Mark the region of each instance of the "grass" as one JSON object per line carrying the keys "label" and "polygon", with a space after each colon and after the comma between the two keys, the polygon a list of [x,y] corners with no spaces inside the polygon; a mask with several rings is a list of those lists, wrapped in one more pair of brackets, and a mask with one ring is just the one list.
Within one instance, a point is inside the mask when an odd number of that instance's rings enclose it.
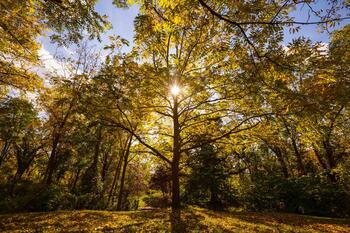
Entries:
{"label": "grass", "polygon": [[[82,210],[84,211],[62,211],[43,213],[30,213],[10,214],[0,215],[0,232],[129,232],[170,232],[170,223],[169,210],[165,209],[161,210],[138,211],[124,212],[96,211]],[[338,219],[304,216],[292,214],[270,213],[238,212],[217,212],[196,208],[189,208],[182,211],[182,220],[186,232],[332,232],[336,233],[345,232],[350,232],[350,219]]]}

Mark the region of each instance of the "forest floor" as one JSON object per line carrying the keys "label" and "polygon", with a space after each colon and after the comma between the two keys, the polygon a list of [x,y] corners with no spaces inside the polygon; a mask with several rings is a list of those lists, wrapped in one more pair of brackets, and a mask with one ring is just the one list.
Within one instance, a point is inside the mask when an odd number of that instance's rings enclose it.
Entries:
{"label": "forest floor", "polygon": [[[62,211],[42,213],[31,213],[9,214],[0,215],[0,232],[129,232],[170,232],[170,223],[169,210],[165,209],[156,209],[154,210],[147,210],[124,212],[98,211],[82,210],[84,211]],[[277,213],[234,212],[217,212],[196,208],[189,208],[182,211],[182,220],[187,232],[332,232],[336,233],[345,232],[350,232],[350,219],[338,219]]]}

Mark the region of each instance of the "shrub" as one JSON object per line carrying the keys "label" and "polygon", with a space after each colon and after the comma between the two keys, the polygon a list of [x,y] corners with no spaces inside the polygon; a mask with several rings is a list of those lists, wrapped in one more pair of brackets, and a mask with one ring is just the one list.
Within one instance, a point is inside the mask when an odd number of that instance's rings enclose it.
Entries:
{"label": "shrub", "polygon": [[70,193],[65,189],[59,186],[54,185],[46,187],[41,184],[35,183],[28,181],[23,181],[17,185],[14,191],[12,196],[6,195],[2,195],[0,201],[0,208],[2,212],[16,212],[39,211],[51,211],[63,209],[74,209],[76,206],[76,196]]}
{"label": "shrub", "polygon": [[143,198],[143,201],[146,205],[157,208],[165,208],[170,206],[171,205],[171,201],[168,195],[163,195],[159,192],[155,192],[148,195]]}
{"label": "shrub", "polygon": [[254,181],[244,194],[242,198],[244,205],[251,210],[272,210],[303,213],[322,216],[343,217],[350,215],[350,193],[341,184],[329,182],[325,177],[319,176],[305,176],[287,179],[277,176],[260,176],[254,178]]}

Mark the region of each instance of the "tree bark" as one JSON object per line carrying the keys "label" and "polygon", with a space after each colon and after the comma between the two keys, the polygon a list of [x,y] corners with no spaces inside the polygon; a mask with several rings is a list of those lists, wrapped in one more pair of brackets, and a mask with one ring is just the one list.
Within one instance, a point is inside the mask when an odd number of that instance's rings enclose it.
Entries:
{"label": "tree bark", "polygon": [[180,146],[180,127],[179,122],[178,105],[178,101],[176,96],[174,96],[174,100],[173,119],[173,158],[171,166],[172,166],[172,210],[174,211],[179,210],[181,206],[180,197],[179,173],[179,164],[181,155]]}
{"label": "tree bark", "polygon": [[47,167],[46,172],[44,178],[44,183],[46,186],[50,186],[52,182],[53,176],[54,171],[57,165],[58,146],[61,138],[64,127],[66,124],[71,113],[74,103],[74,98],[70,103],[69,107],[57,130],[56,132],[54,129],[52,148]]}
{"label": "tree bark", "polygon": [[53,148],[50,155],[48,163],[45,174],[44,181],[44,182],[46,185],[47,186],[51,185],[56,162],[56,151],[57,145],[58,143],[54,142],[58,140],[54,140],[53,147]]}
{"label": "tree bark", "polygon": [[5,159],[8,154],[8,153],[10,146],[10,142],[7,140],[6,139],[2,147],[0,154],[0,167],[2,163]]}
{"label": "tree bark", "polygon": [[313,150],[316,156],[318,161],[324,170],[325,170],[329,169],[327,167],[327,165],[323,160],[318,149],[317,149],[315,145],[313,145]]}
{"label": "tree bark", "polygon": [[282,172],[285,178],[288,178],[289,176],[288,168],[286,163],[281,149],[277,147],[275,148],[273,149],[275,150],[273,150],[276,155],[277,158],[281,166]]}
{"label": "tree bark", "polygon": [[82,169],[79,167],[77,171],[72,185],[71,190],[71,191],[75,191],[78,179],[79,179],[79,175],[80,175]]}
{"label": "tree bark", "polygon": [[23,175],[27,169],[29,169],[30,166],[36,155],[39,148],[37,148],[31,149],[29,143],[25,141],[23,141],[21,145],[22,146],[19,146],[15,144],[14,147],[15,150],[17,163],[17,167],[15,175],[10,186],[9,192],[11,196],[17,183],[21,180]]}
{"label": "tree bark", "polygon": [[283,155],[283,153],[280,147],[276,146],[272,146],[268,141],[262,138],[261,139],[268,147],[269,148],[273,151],[276,156],[278,161],[280,164],[282,172],[285,178],[287,178],[289,177],[289,173],[287,165],[285,159]]}
{"label": "tree bark", "polygon": [[111,145],[110,145],[107,151],[104,153],[103,158],[102,164],[101,175],[102,182],[104,182],[106,177],[107,172],[108,172],[111,160],[111,157],[113,156],[109,156],[111,151]]}
{"label": "tree bark", "polygon": [[117,182],[119,179],[121,168],[121,166],[123,159],[121,155],[118,161],[114,176],[111,188],[109,194],[107,203],[107,207],[108,207],[111,200],[111,198],[113,194],[114,192],[115,194],[116,185],[117,187]]}
{"label": "tree bark", "polygon": [[98,174],[98,165],[100,150],[102,139],[102,128],[100,125],[97,130],[97,140],[95,145],[94,154],[93,163],[92,165],[96,173],[95,175],[97,178]]}
{"label": "tree bark", "polygon": [[297,157],[297,163],[298,167],[299,175],[304,175],[306,174],[305,167],[303,163],[302,156],[297,146],[296,141],[293,137],[291,137],[292,141],[292,145],[295,153],[296,159]]}
{"label": "tree bark", "polygon": [[123,210],[122,209],[122,203],[123,199],[124,185],[126,171],[128,163],[129,153],[130,155],[130,150],[132,139],[132,135],[131,135],[128,141],[128,144],[125,152],[123,158],[124,159],[122,173],[120,184],[119,195],[118,194],[117,211]]}
{"label": "tree bark", "polygon": [[323,141],[323,145],[325,152],[326,157],[328,162],[329,168],[329,172],[328,176],[331,182],[337,182],[337,174],[331,169],[334,169],[336,166],[336,162],[334,156],[334,152],[332,146],[329,142],[328,139],[327,141]]}
{"label": "tree bark", "polygon": [[302,155],[299,150],[296,140],[294,136],[295,136],[290,130],[288,125],[285,119],[282,118],[282,120],[284,124],[286,130],[292,142],[292,146],[297,160],[297,166],[299,175],[305,175],[306,173],[305,167],[303,163]]}

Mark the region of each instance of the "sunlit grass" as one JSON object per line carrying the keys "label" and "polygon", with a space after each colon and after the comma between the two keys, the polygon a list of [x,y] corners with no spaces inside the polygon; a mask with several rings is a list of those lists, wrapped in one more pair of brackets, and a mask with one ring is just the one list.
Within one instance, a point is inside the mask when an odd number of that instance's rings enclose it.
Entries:
{"label": "sunlit grass", "polygon": [[[170,223],[169,210],[164,210],[156,210],[121,212],[99,211],[91,211],[87,210],[79,211],[62,211],[46,213],[27,213],[0,215],[0,232],[170,232],[171,225]],[[198,208],[188,208],[182,212],[182,220],[187,232],[332,232],[336,233],[346,232],[350,232],[350,219],[337,219],[275,213],[223,212],[218,212],[210,211]]]}

